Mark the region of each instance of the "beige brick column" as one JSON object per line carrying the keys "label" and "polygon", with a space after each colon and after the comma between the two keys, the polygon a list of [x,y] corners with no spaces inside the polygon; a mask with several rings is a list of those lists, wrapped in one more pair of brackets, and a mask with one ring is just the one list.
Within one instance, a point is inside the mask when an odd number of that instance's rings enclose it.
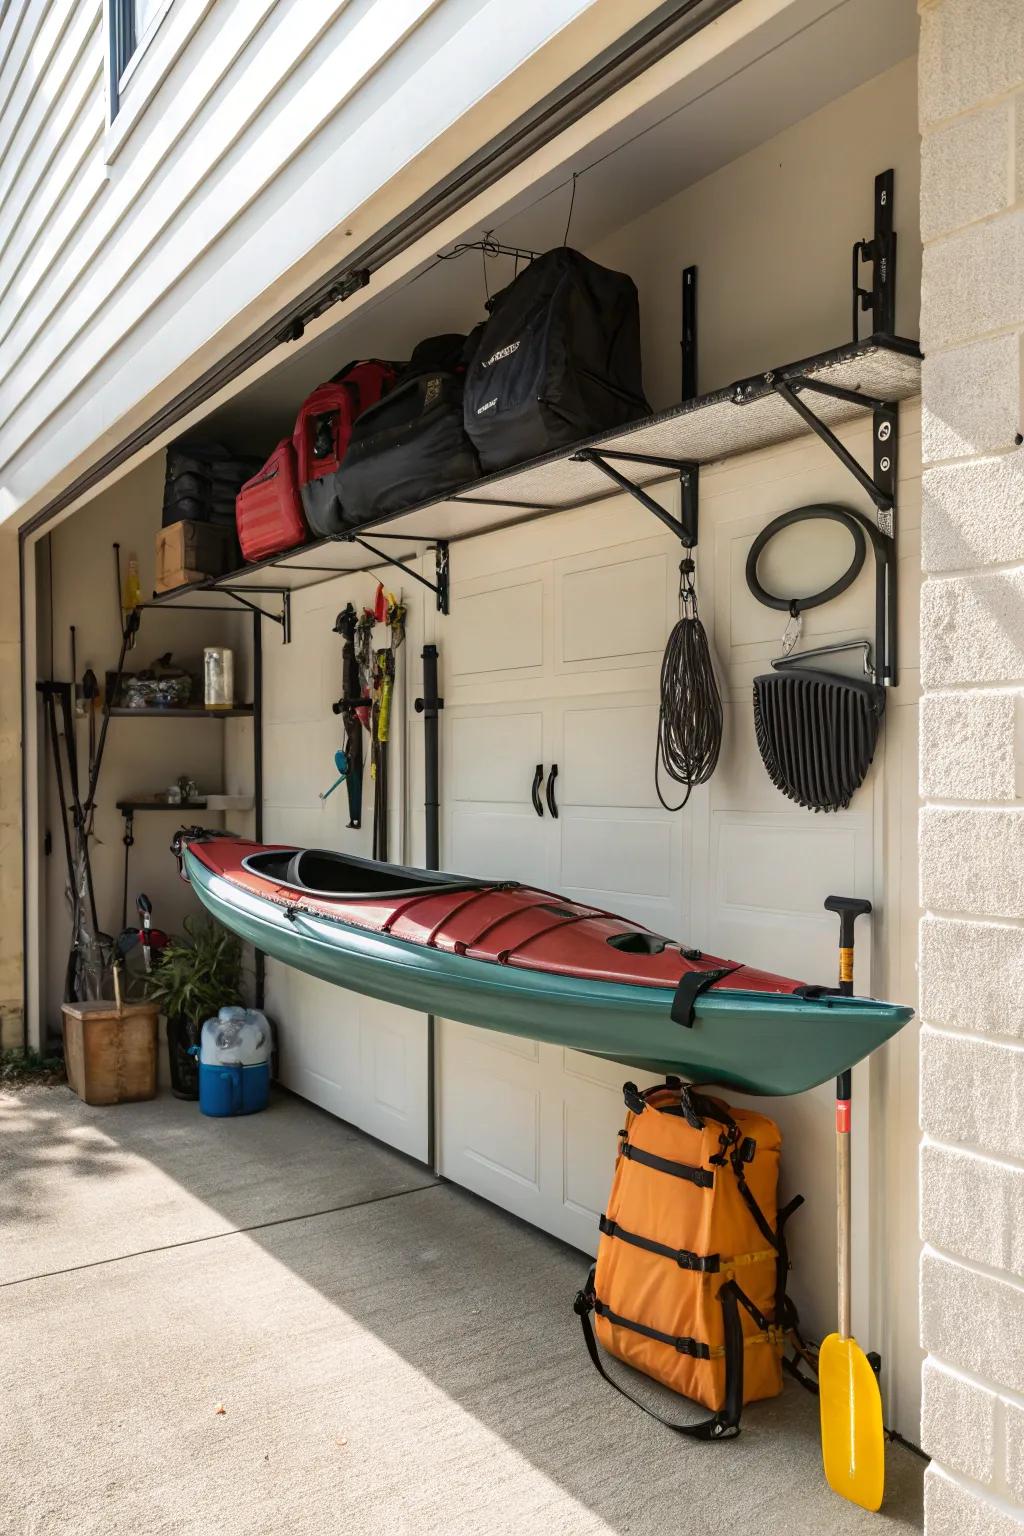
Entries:
{"label": "beige brick column", "polygon": [[17,536],[0,529],[0,1048],[21,1044],[23,983],[20,654],[18,554]]}
{"label": "beige brick column", "polygon": [[925,1346],[922,1445],[934,1459],[925,1483],[927,1536],[1007,1536],[1024,1528],[1024,740],[1024,416],[1021,395],[1024,312],[1024,0],[922,0],[920,67],[923,268],[922,339],[926,356],[923,378],[922,661],[920,869],[924,916],[920,933],[922,1212],[921,1331]]}

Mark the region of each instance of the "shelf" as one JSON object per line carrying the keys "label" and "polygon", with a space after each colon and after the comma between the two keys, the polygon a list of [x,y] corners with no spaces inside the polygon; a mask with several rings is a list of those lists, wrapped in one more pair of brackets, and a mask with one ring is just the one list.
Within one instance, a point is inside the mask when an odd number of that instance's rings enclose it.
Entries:
{"label": "shelf", "polygon": [[[659,414],[466,484],[451,494],[363,525],[356,532],[371,539],[388,538],[388,559],[398,562],[415,558],[425,542],[455,541],[622,494],[597,464],[573,459],[583,447],[696,465],[708,464],[810,435],[811,430],[777,390],[778,383],[804,380],[817,387],[812,396],[815,416],[830,429],[872,414],[874,402],[896,403],[920,393],[921,354],[917,342],[890,336],[875,336],[779,367],[685,402]],[[218,597],[289,593],[351,573],[380,567],[380,556],[341,536],[312,542],[224,576],[154,598],[146,607],[180,603],[200,607],[219,607]],[[672,478],[672,471],[662,465],[637,463],[630,468],[630,480],[641,488]],[[831,389],[863,395],[863,402],[819,392]]]}
{"label": "shelf", "polygon": [[133,708],[125,706],[113,706],[109,712],[111,717],[123,718],[134,717],[168,719],[217,719],[251,717],[254,711],[252,705],[242,705],[227,709],[184,708],[174,707],[147,707]]}
{"label": "shelf", "polygon": [[143,798],[118,800],[115,807],[123,814],[135,814],[143,812],[184,812],[194,810],[208,810],[206,798],[185,802],[173,803],[158,797],[145,797]]}

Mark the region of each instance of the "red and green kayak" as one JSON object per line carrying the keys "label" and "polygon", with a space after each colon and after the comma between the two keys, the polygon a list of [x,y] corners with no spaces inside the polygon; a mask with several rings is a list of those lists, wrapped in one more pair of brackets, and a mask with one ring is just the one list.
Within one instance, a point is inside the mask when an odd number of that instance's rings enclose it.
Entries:
{"label": "red and green kayak", "polygon": [[262,845],[195,829],[174,839],[183,873],[213,917],[278,961],[355,992],[482,1027],[561,1045],[656,1073],[673,1073],[755,1094],[792,1095],[825,1082],[884,1043],[914,1015],[908,1006],[849,996],[700,952],[609,912],[518,883],[481,880],[381,863],[331,852]]}

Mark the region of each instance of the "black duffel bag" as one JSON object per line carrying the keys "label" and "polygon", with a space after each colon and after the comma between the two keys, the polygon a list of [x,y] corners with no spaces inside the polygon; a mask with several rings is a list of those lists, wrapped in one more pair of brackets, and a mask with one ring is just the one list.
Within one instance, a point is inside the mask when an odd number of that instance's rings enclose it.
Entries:
{"label": "black duffel bag", "polygon": [[430,499],[439,497],[481,474],[479,460],[464,430],[462,398],[466,351],[476,338],[475,331],[469,339],[460,334],[429,338],[418,345],[391,392],[357,418],[337,479],[343,526],[352,527]]}
{"label": "black duffel bag", "polygon": [[485,471],[497,470],[651,413],[642,386],[638,295],[631,278],[598,265],[569,247],[558,247],[537,258],[489,303],[491,314],[467,370],[464,399],[465,425]]}

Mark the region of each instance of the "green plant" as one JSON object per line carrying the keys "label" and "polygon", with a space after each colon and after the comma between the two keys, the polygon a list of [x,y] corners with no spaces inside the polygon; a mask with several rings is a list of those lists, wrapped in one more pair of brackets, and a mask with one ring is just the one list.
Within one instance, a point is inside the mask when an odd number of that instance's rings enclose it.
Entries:
{"label": "green plant", "polygon": [[62,1056],[46,1056],[31,1050],[11,1049],[0,1051],[0,1087],[14,1088],[32,1083],[42,1084],[47,1086],[65,1082],[64,1062]]}
{"label": "green plant", "polygon": [[207,920],[196,922],[189,916],[184,921],[185,937],[175,937],[163,951],[154,971],[145,978],[145,993],[169,1019],[181,1019],[195,1025],[216,1014],[221,1006],[242,1003],[241,990],[242,945],[239,939],[217,923]]}

